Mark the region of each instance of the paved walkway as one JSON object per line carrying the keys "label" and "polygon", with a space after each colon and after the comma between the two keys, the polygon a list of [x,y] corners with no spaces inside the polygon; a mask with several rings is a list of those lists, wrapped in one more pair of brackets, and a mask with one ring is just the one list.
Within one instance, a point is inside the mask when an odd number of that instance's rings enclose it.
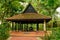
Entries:
{"label": "paved walkway", "polygon": [[12,37],[8,38],[8,40],[43,40],[45,38],[37,37]]}
{"label": "paved walkway", "polygon": [[37,40],[37,37],[11,37],[10,40]]}
{"label": "paved walkway", "polygon": [[33,36],[44,36],[45,34],[45,32],[43,31],[39,31],[41,32],[11,32],[11,36],[28,36],[26,37]]}
{"label": "paved walkway", "polygon": [[[11,37],[7,40],[42,40],[41,37],[45,35],[43,34],[46,32],[41,31],[39,32],[11,32]],[[50,32],[49,31],[49,33],[50,33]]]}

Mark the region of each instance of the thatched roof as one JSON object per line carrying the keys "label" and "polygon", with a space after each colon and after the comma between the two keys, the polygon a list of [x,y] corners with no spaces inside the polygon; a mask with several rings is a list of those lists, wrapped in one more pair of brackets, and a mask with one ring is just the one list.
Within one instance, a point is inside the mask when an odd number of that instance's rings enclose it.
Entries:
{"label": "thatched roof", "polygon": [[22,14],[15,15],[11,17],[7,18],[6,19],[6,20],[11,21],[17,22],[28,23],[43,23],[45,19],[47,22],[51,20],[51,17],[40,14],[36,13],[38,12],[36,11],[35,10],[31,4],[29,4],[25,10],[24,9],[24,13],[23,11]]}
{"label": "thatched roof", "polygon": [[52,18],[44,15],[32,13],[26,13],[24,14],[15,15],[11,17],[6,19],[6,20],[11,21],[16,21],[29,22],[43,22],[45,19],[47,22]]}

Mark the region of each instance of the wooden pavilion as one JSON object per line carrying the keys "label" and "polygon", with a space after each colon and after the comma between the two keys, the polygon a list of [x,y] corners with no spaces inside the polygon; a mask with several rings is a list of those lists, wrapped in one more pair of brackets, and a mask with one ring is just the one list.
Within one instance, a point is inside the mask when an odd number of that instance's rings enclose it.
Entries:
{"label": "wooden pavilion", "polygon": [[[42,31],[46,31],[46,23],[50,21],[51,19],[51,17],[43,15],[38,13],[31,4],[32,3],[29,3],[25,10],[20,14],[12,16],[13,17],[6,18],[7,21],[11,21],[12,23],[13,24],[15,25],[15,23],[22,24],[33,24],[31,23],[36,24],[37,24],[36,30],[39,31],[39,23],[43,23],[44,24],[43,28],[44,26],[44,30]],[[17,29],[18,29],[18,31],[21,31],[19,29],[20,25]],[[27,28],[28,30],[28,25]],[[13,25],[12,26],[13,29]],[[19,33],[19,32],[18,32],[18,33]]]}

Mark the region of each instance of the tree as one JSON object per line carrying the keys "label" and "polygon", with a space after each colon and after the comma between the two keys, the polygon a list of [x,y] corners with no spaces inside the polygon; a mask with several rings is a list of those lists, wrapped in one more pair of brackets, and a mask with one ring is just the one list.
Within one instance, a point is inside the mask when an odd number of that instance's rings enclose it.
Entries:
{"label": "tree", "polygon": [[9,27],[9,23],[4,23],[0,25],[0,40],[7,40],[7,39],[9,36],[9,32],[10,28]]}
{"label": "tree", "polygon": [[1,7],[0,5],[0,12],[1,16],[0,14],[0,20],[4,21],[5,18],[18,14],[22,11],[24,7],[19,3],[21,1],[15,0],[1,0],[0,3]]}
{"label": "tree", "polygon": [[7,39],[9,36],[9,32],[10,26],[8,22],[6,22],[5,18],[10,17],[14,15],[18,14],[22,11],[24,7],[19,3],[21,1],[15,0],[0,0],[0,21],[2,21],[2,24],[0,24],[0,40],[7,40]]}

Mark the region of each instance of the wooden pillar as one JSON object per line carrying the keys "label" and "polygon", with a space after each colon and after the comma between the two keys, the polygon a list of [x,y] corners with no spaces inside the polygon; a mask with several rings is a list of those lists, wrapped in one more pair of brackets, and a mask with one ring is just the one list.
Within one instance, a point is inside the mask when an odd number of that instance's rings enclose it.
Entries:
{"label": "wooden pillar", "polygon": [[11,31],[13,31],[13,28],[12,30],[13,26],[13,23],[11,21]]}
{"label": "wooden pillar", "polygon": [[23,25],[20,21],[20,30],[23,31]]}
{"label": "wooden pillar", "polygon": [[22,30],[24,31],[24,27],[22,23],[22,28],[23,26]]}
{"label": "wooden pillar", "polygon": [[22,30],[21,25],[21,21],[20,24],[19,30],[22,31],[21,28]]}
{"label": "wooden pillar", "polygon": [[19,22],[18,24],[18,33],[19,31]]}
{"label": "wooden pillar", "polygon": [[16,31],[16,25],[14,21],[13,23],[14,31]]}
{"label": "wooden pillar", "polygon": [[28,22],[27,24],[27,32],[28,30]]}
{"label": "wooden pillar", "polygon": [[46,27],[46,20],[44,20],[44,31],[45,33],[44,40],[48,40],[47,32]]}
{"label": "wooden pillar", "polygon": [[24,25],[23,23],[22,26],[23,28],[22,28],[24,32]]}
{"label": "wooden pillar", "polygon": [[15,31],[15,22],[11,22],[11,27],[12,31]]}
{"label": "wooden pillar", "polygon": [[25,31],[25,24],[23,24],[23,31]]}
{"label": "wooden pillar", "polygon": [[37,23],[37,31],[39,31],[39,23]]}
{"label": "wooden pillar", "polygon": [[18,31],[21,31],[21,23],[19,21],[18,26],[19,24],[18,28]]}
{"label": "wooden pillar", "polygon": [[19,25],[18,27],[18,22],[16,22],[16,30],[18,33],[18,29]]}
{"label": "wooden pillar", "polygon": [[46,31],[46,20],[44,20],[44,31]]}
{"label": "wooden pillar", "polygon": [[11,29],[13,32],[13,22],[11,22]]}

